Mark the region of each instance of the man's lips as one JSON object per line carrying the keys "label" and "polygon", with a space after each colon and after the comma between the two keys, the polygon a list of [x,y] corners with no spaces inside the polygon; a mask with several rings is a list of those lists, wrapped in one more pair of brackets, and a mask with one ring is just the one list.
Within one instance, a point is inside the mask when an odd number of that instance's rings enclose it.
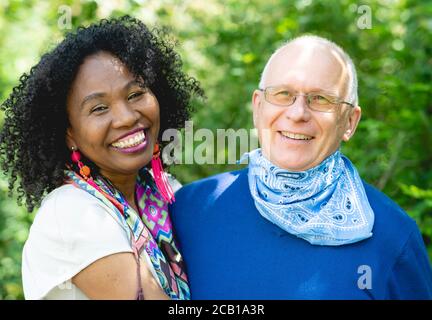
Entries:
{"label": "man's lips", "polygon": [[309,141],[313,139],[315,137],[304,133],[299,133],[287,131],[278,131],[283,137],[288,138],[294,140],[298,140]]}

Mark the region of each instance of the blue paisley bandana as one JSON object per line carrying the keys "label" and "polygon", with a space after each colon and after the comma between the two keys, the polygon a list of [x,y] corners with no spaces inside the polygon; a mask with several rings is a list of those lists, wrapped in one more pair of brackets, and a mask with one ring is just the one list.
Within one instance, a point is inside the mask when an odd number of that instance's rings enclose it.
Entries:
{"label": "blue paisley bandana", "polygon": [[257,149],[242,156],[241,162],[248,155],[249,161],[248,179],[250,191],[256,207],[262,216],[289,233],[301,238],[314,245],[324,245],[335,246],[358,242],[372,236],[372,229],[374,221],[374,214],[368,200],[360,177],[356,169],[347,157],[338,150],[316,167],[300,172],[293,172],[282,169],[274,165],[262,155],[261,149]]}

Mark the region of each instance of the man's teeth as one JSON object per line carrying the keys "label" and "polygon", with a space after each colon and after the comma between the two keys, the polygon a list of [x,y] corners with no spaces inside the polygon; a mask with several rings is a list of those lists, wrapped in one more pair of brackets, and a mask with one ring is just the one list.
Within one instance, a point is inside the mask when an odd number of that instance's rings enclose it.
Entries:
{"label": "man's teeth", "polygon": [[311,140],[312,138],[311,136],[307,136],[302,134],[297,134],[291,133],[287,131],[281,131],[281,134],[286,137],[297,140]]}
{"label": "man's teeth", "polygon": [[145,136],[144,131],[141,131],[131,137],[126,139],[127,140],[121,140],[112,144],[112,146],[116,147],[117,148],[129,148],[140,144],[144,142],[145,140]]}

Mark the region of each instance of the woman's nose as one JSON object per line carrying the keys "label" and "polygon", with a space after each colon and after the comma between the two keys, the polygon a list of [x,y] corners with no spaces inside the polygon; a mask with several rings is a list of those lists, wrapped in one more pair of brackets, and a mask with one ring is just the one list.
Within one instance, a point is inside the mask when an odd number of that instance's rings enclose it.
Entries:
{"label": "woman's nose", "polygon": [[139,113],[131,106],[126,102],[120,102],[113,106],[113,119],[112,123],[114,128],[126,127],[130,127],[132,126],[138,121],[139,117]]}

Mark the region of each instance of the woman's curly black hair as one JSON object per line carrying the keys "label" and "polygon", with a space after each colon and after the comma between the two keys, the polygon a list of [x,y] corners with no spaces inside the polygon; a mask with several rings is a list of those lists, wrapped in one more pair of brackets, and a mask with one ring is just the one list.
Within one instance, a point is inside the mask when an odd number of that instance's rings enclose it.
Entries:
{"label": "woman's curly black hair", "polygon": [[63,41],[51,51],[43,55],[38,64],[31,68],[30,72],[21,76],[19,82],[6,101],[2,103],[2,108],[5,112],[5,121],[0,136],[0,165],[9,177],[9,192],[12,193],[17,184],[18,204],[24,202],[30,212],[39,205],[44,195],[64,183],[64,171],[71,156],[65,141],[66,131],[69,125],[66,109],[66,99],[72,83],[85,57],[100,51],[107,51],[119,58],[138,79],[143,79],[143,84],[151,89],[157,98],[160,106],[160,136],[166,128],[181,128],[189,117],[192,109],[191,100],[193,96],[204,96],[197,81],[182,72],[182,63],[179,56],[173,49],[173,44],[164,37],[165,33],[159,29],[149,30],[140,20],[127,16],[117,19],[103,20],[88,27],[80,27],[74,32],[67,34]]}

